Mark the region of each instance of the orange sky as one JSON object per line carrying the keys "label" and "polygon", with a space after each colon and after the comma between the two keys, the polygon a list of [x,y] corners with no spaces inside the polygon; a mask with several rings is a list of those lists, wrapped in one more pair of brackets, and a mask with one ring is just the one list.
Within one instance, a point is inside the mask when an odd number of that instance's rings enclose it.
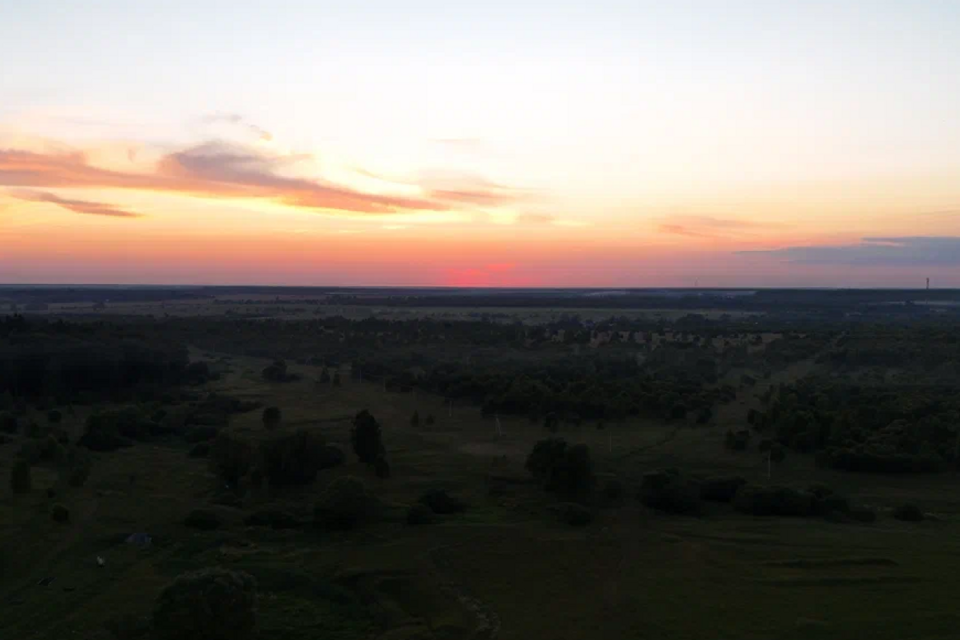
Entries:
{"label": "orange sky", "polygon": [[664,3],[603,0],[547,7],[503,2],[450,6],[445,13],[378,0],[320,15],[298,3],[252,1],[233,8],[229,21],[206,5],[173,0],[163,12],[145,15],[137,5],[110,0],[83,13],[43,11],[39,1],[15,7],[0,23],[0,96],[0,283],[228,283],[344,285],[620,286],[918,286],[929,276],[941,287],[960,284],[960,10],[801,3],[789,8],[755,0]]}

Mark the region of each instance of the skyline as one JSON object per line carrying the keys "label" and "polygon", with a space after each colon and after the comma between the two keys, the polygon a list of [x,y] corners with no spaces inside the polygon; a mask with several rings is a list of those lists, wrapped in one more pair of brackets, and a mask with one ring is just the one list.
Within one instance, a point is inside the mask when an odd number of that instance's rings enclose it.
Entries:
{"label": "skyline", "polygon": [[935,286],[960,287],[960,5],[934,2],[815,2],[775,7],[763,2],[544,2],[466,4],[370,1],[338,7],[280,2],[169,2],[162,9],[104,1],[71,12],[69,3],[48,0],[0,6],[0,119],[0,283],[249,284],[338,286],[671,287],[883,286],[921,288],[927,276]]}

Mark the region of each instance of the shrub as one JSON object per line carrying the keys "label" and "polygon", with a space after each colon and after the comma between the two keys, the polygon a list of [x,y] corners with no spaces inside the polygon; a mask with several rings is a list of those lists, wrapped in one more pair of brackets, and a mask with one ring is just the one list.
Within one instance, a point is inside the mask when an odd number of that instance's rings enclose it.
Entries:
{"label": "shrub", "polygon": [[559,418],[556,413],[550,412],[545,415],[544,421],[544,428],[552,433],[556,433],[559,428]]}
{"label": "shrub", "polygon": [[70,513],[67,507],[62,504],[58,503],[52,506],[51,511],[51,519],[59,523],[68,523],[70,519]]}
{"label": "shrub", "polygon": [[903,521],[912,522],[918,522],[924,520],[924,515],[920,508],[914,504],[904,504],[894,509],[892,513],[893,518]]}
{"label": "shrub", "polygon": [[739,431],[727,430],[725,437],[725,446],[729,449],[735,451],[745,451],[748,447],[751,434],[749,430],[737,430]]}
{"label": "shrub", "polygon": [[89,477],[92,465],[88,456],[75,456],[70,462],[69,466],[61,470],[61,477],[65,477],[67,483],[70,487],[79,488],[83,486]]}
{"label": "shrub", "polygon": [[207,442],[201,442],[194,445],[190,450],[188,455],[192,458],[204,458],[208,456],[210,452],[210,444]]}
{"label": "shrub", "polygon": [[584,526],[593,521],[593,513],[587,508],[579,504],[573,503],[562,503],[551,507],[559,521],[574,526]]}
{"label": "shrub", "polygon": [[328,384],[332,381],[328,370],[325,366],[320,373],[319,382],[322,384]]}
{"label": "shrub", "polygon": [[250,442],[239,437],[229,430],[224,430],[219,433],[210,450],[210,461],[212,470],[229,484],[236,486],[241,478],[249,473],[254,461],[254,449]]}
{"label": "shrub", "polygon": [[814,511],[814,498],[812,494],[788,488],[755,486],[746,485],[738,490],[733,503],[735,508],[741,512],[758,516],[793,516],[802,517],[812,515]]}
{"label": "shrub", "polygon": [[771,447],[769,451],[770,459],[773,463],[780,463],[785,459],[786,455],[786,451],[784,447],[778,443],[774,443]]}
{"label": "shrub", "polygon": [[60,424],[62,420],[62,414],[59,410],[53,409],[47,412],[47,419],[50,424]]}
{"label": "shrub", "polygon": [[356,415],[353,421],[353,426],[351,430],[351,442],[355,453],[360,461],[366,464],[373,464],[380,456],[383,448],[380,423],[366,410],[362,410]]}
{"label": "shrub", "polygon": [[825,516],[833,516],[839,514],[848,514],[851,508],[848,499],[842,496],[834,494],[825,495],[819,498],[813,493],[813,512],[818,515]]}
{"label": "shrub", "polygon": [[332,445],[324,445],[319,451],[319,468],[322,470],[336,467],[343,464],[346,460],[346,456],[340,448]]}
{"label": "shrub", "polygon": [[48,434],[40,446],[39,455],[39,460],[47,462],[51,462],[58,463],[63,461],[66,456],[66,451],[54,434]]}
{"label": "shrub", "polygon": [[299,428],[296,432],[276,434],[260,443],[258,454],[258,466],[272,487],[279,487],[289,485],[305,485],[314,481],[328,455],[323,438],[317,432]]}
{"label": "shrub", "polygon": [[17,459],[14,463],[11,469],[10,483],[12,491],[16,494],[24,494],[29,492],[32,487],[32,480],[30,463],[23,459]]}
{"label": "shrub", "polygon": [[694,481],[686,477],[675,469],[669,469],[644,474],[641,484],[640,493],[640,499],[643,504],[648,507],[670,513],[681,514],[697,514],[700,510],[700,486]]}
{"label": "shrub", "polygon": [[585,444],[579,444],[566,448],[563,456],[556,460],[550,471],[549,477],[546,487],[549,491],[554,491],[565,497],[573,497],[589,492],[593,485],[595,480],[589,449]]}
{"label": "shrub", "polygon": [[407,511],[406,516],[406,520],[407,524],[416,526],[417,525],[428,524],[433,521],[433,513],[431,509],[424,504],[418,503],[410,506]]}
{"label": "shrub", "polygon": [[299,527],[301,523],[297,518],[288,512],[276,509],[268,509],[255,512],[243,520],[246,525],[251,526],[270,527],[277,530],[286,529],[291,529]]}
{"label": "shrub", "polygon": [[38,463],[42,456],[42,451],[43,447],[41,443],[35,440],[27,440],[21,444],[21,446],[17,453],[17,457],[24,460],[32,465]]}
{"label": "shrub", "polygon": [[381,456],[376,461],[374,465],[376,476],[381,479],[386,479],[390,477],[391,473],[390,466],[385,457]]}
{"label": "shrub", "polygon": [[322,527],[337,529],[348,529],[358,526],[370,517],[373,506],[373,502],[361,480],[351,476],[343,476],[336,479],[327,486],[322,493],[314,509],[315,522]]}
{"label": "shrub", "polygon": [[17,418],[12,413],[6,412],[0,412],[0,432],[11,434],[17,433],[19,427]]}
{"label": "shrub", "polygon": [[418,428],[420,424],[420,419],[418,411],[414,411],[410,421],[411,428]]}
{"label": "shrub", "polygon": [[213,530],[220,528],[223,524],[221,518],[213,511],[197,509],[190,512],[184,520],[184,524],[189,527],[206,531]]}
{"label": "shrub", "polygon": [[727,477],[711,477],[704,480],[700,483],[701,498],[708,501],[723,502],[727,503],[731,502],[739,489],[746,484],[746,480],[739,476],[729,476]]}
{"label": "shrub", "polygon": [[435,418],[433,414],[428,414],[425,420],[425,424],[426,426],[430,426],[434,425],[435,421]]}
{"label": "shrub", "polygon": [[604,485],[604,496],[611,500],[617,500],[621,498],[623,493],[623,487],[621,482],[616,479],[608,479]]}
{"label": "shrub", "polygon": [[526,459],[525,468],[534,476],[542,481],[546,482],[549,478],[552,470],[564,456],[566,452],[567,444],[563,438],[548,438],[537,442]]}
{"label": "shrub", "polygon": [[89,416],[86,422],[84,433],[78,441],[79,445],[95,451],[112,451],[132,444],[130,440],[145,440],[150,436],[152,423],[147,420],[135,407],[121,410],[102,411]]}
{"label": "shrub", "polygon": [[220,431],[217,427],[206,425],[191,426],[184,434],[184,440],[188,443],[194,443],[207,442],[216,438]]}
{"label": "shrub", "polygon": [[452,496],[443,490],[431,490],[426,492],[420,497],[419,502],[425,505],[434,513],[444,515],[456,513],[465,510],[466,506],[459,498]]}
{"label": "shrub", "polygon": [[158,640],[249,640],[255,636],[257,595],[256,582],[249,574],[221,569],[206,569],[181,575],[160,594],[153,615],[154,638]]}
{"label": "shrub", "polygon": [[278,407],[272,406],[264,409],[262,416],[262,421],[264,426],[267,430],[271,430],[280,425],[281,419],[281,412]]}
{"label": "shrub", "polygon": [[287,366],[284,360],[277,360],[272,364],[262,370],[262,376],[266,381],[273,382],[285,382],[294,378],[287,373]]}
{"label": "shrub", "polygon": [[333,386],[341,386],[341,380],[340,371],[336,371],[333,376],[332,381]]}
{"label": "shrub", "polygon": [[864,523],[871,523],[876,521],[877,515],[873,509],[863,506],[851,508],[849,512],[850,517],[856,521]]}

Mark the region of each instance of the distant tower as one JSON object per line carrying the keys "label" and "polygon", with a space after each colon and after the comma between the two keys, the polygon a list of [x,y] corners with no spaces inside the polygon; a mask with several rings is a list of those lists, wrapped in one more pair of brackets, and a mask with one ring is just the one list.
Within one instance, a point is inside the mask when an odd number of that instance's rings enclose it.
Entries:
{"label": "distant tower", "polygon": [[928,276],[926,279],[926,290],[929,290],[930,288],[930,279]]}

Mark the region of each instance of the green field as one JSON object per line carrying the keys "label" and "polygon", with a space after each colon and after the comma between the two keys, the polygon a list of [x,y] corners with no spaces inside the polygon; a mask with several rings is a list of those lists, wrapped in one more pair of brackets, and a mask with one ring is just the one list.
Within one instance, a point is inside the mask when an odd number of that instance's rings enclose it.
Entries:
{"label": "green field", "polygon": [[[214,505],[223,488],[204,460],[188,457],[189,444],[161,440],[95,456],[92,474],[83,489],[57,489],[59,496],[46,496],[57,480],[54,471],[36,467],[32,492],[14,496],[5,482],[0,491],[0,638],[137,638],[136,628],[150,615],[157,593],[179,573],[199,567],[224,566],[249,572],[260,581],[259,633],[270,640],[328,638],[500,638],[507,640],[534,638],[784,638],[956,638],[960,619],[952,600],[960,585],[960,505],[954,475],[872,477],[818,469],[810,457],[792,456],[772,469],[775,483],[798,486],[824,482],[881,512],[876,524],[742,516],[725,505],[711,506],[699,517],[666,516],[642,507],[634,497],[643,472],[672,465],[706,473],[739,473],[751,481],[766,482],[767,466],[760,455],[726,452],[722,444],[726,427],[741,423],[756,389],[727,406],[712,425],[700,426],[644,420],[562,428],[562,437],[590,445],[598,475],[622,479],[627,488],[624,499],[598,507],[595,523],[580,529],[555,522],[548,498],[522,469],[526,453],[544,435],[542,426],[522,419],[501,417],[501,430],[475,406],[454,404],[424,392],[392,393],[375,383],[318,384],[316,367],[293,366],[301,381],[270,385],[258,373],[269,361],[233,356],[223,377],[204,388],[283,408],[283,429],[309,428],[349,451],[349,424],[357,410],[368,408],[381,422],[393,477],[381,481],[349,454],[347,465],[323,472],[314,486],[273,495],[248,494],[238,506]],[[318,491],[334,477],[345,474],[361,477],[385,507],[382,520],[348,533],[318,532],[309,527],[282,532],[243,525],[244,514],[268,503],[308,520]],[[404,524],[404,508],[429,487],[443,487],[468,502],[467,511],[418,528]],[[187,513],[200,506],[220,513],[226,525],[217,531],[197,531],[181,524]],[[914,502],[937,516],[917,524],[892,520],[886,510],[902,502]],[[258,411],[233,416],[230,429],[254,434],[263,429]],[[71,511],[70,524],[53,523],[48,514],[53,502],[63,502]],[[10,469],[19,436],[0,447],[0,469]],[[131,532],[149,532],[155,543],[144,549],[123,542]],[[413,411],[436,416],[435,424],[414,429],[408,422]],[[495,497],[487,491],[491,476],[507,481],[508,491]],[[64,421],[78,435],[84,416],[80,411]],[[125,622],[134,631],[107,631]],[[204,354],[216,362],[224,354]]]}

